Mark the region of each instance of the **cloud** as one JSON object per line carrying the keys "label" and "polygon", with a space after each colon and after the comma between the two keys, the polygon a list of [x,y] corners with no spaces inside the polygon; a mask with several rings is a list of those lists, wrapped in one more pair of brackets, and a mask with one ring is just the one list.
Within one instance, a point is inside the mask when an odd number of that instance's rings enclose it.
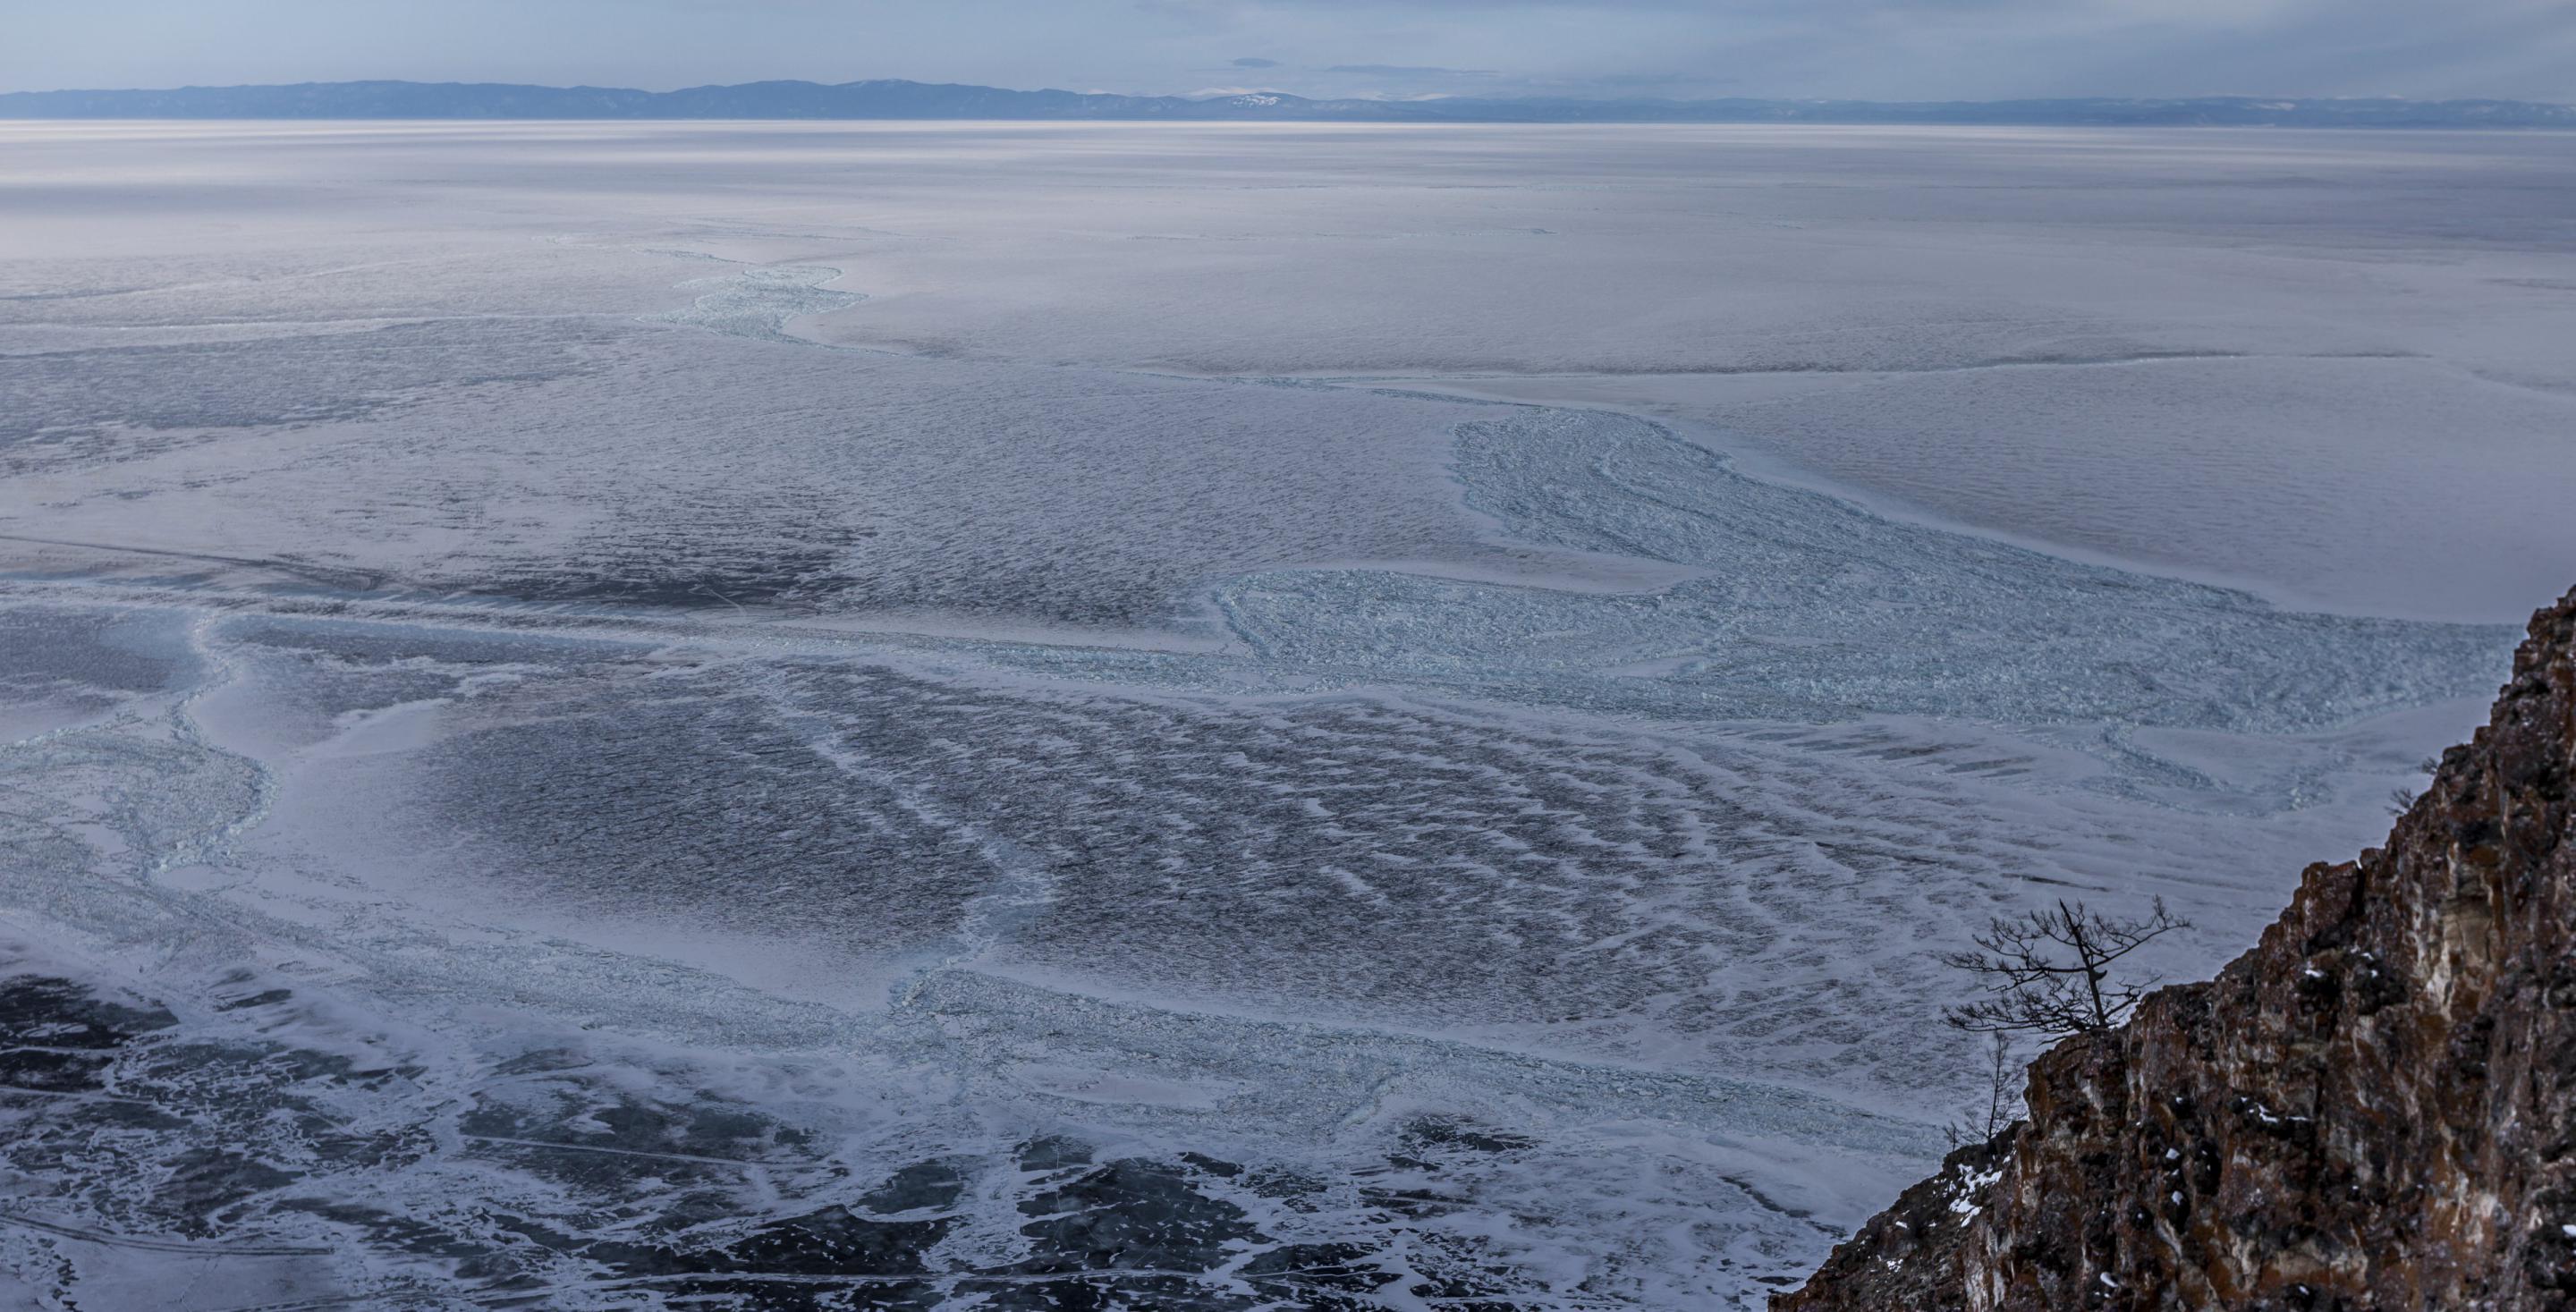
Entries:
{"label": "cloud", "polygon": [[1327,73],[1398,77],[1450,76],[1455,77],[1487,77],[1500,76],[1495,70],[1472,70],[1430,66],[1367,64],[1335,65],[1322,70]]}
{"label": "cloud", "polygon": [[1260,57],[1238,57],[1231,61],[1232,66],[1250,69],[1270,69],[1280,67],[1279,61]]}

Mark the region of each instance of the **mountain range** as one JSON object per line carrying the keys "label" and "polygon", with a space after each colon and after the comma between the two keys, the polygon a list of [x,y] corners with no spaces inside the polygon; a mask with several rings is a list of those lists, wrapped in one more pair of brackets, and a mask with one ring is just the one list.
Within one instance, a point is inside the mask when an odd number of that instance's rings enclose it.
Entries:
{"label": "mountain range", "polygon": [[1709,100],[1591,100],[1556,98],[1312,99],[1271,91],[1204,97],[1120,95],[881,80],[829,83],[769,81],[668,91],[482,83],[363,81],[140,90],[68,90],[0,93],[0,119],[803,119],[1464,122],[1789,123],[1982,125],[2576,128],[2576,107],[2527,101],[2229,97],[2153,99],[2097,98],[1916,102],[1728,98]]}

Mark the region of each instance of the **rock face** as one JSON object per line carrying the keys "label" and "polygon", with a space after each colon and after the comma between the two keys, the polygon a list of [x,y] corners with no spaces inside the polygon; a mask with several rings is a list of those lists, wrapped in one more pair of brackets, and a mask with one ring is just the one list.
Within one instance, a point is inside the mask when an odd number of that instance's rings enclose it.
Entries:
{"label": "rock face", "polygon": [[2349,863],[2309,867],[2289,910],[2215,980],[2156,992],[2119,1031],[2060,1043],[2031,1067],[2027,1119],[1991,1143],[1964,1149],[1838,1249],[1803,1289],[1773,1299],[1774,1312],[2089,1309],[2503,1310],[2576,1308],[2576,803],[2576,592],[2537,615],[2488,726],[2444,755],[2432,784],[2398,822],[2386,846]]}

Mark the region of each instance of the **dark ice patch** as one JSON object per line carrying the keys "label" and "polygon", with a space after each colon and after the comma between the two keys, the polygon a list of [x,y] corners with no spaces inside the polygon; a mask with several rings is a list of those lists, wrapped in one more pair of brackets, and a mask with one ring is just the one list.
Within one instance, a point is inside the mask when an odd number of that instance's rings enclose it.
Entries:
{"label": "dark ice patch", "polygon": [[176,1017],[157,1007],[128,1005],[105,999],[65,978],[23,975],[0,982],[0,1086],[49,1092],[95,1092],[104,1088],[102,1075],[121,1048],[137,1037],[174,1026]]}
{"label": "dark ice patch", "polygon": [[[678,1072],[620,1064],[574,1048],[540,1046],[436,1079],[397,1051],[322,1052],[270,1038],[300,1005],[292,991],[243,971],[178,1009],[118,998],[72,979],[30,972],[0,978],[0,1039],[12,1054],[72,1058],[34,1069],[51,1084],[0,1092],[0,1170],[34,1262],[11,1270],[65,1305],[82,1304],[95,1254],[165,1254],[190,1263],[291,1262],[296,1298],[316,1303],[446,1300],[486,1307],[690,1307],[789,1312],[977,1306],[1026,1312],[1108,1308],[1236,1312],[1282,1307],[1358,1312],[1399,1279],[1410,1297],[1519,1308],[1544,1291],[1476,1240],[1425,1232],[1419,1219],[1455,1202],[1444,1162],[1518,1152],[1525,1139],[1458,1120],[1422,1119],[1401,1130],[1384,1164],[1342,1180],[1250,1166],[1203,1152],[1108,1158],[1074,1135],[1042,1135],[994,1153],[866,1163],[816,1147],[837,1140],[772,1111],[694,1087]],[[983,1266],[947,1245],[986,1207],[1014,1218],[1024,1252]],[[1256,1206],[1286,1216],[1337,1214],[1338,1240],[1275,1234],[1254,1219]],[[1397,1180],[1415,1187],[1421,1207],[1398,1198]]]}
{"label": "dark ice patch", "polygon": [[842,525],[812,521],[778,526],[781,531],[753,534],[745,524],[730,532],[711,524],[675,525],[664,533],[630,527],[576,544],[569,553],[572,568],[550,563],[546,569],[501,575],[489,585],[520,601],[682,609],[774,607],[816,608],[853,581],[845,569],[850,549],[867,535]]}
{"label": "dark ice patch", "polygon": [[0,357],[0,387],[12,400],[0,413],[0,470],[15,474],[66,461],[115,458],[115,449],[86,447],[85,441],[116,432],[148,434],[302,425],[359,419],[417,399],[479,385],[537,383],[586,371],[584,348],[609,339],[601,329],[562,322],[493,319],[408,323],[361,331],[145,346],[101,347]]}
{"label": "dark ice patch", "polygon": [[0,705],[60,708],[79,718],[107,712],[134,695],[175,687],[194,662],[171,616],[28,604],[0,609]]}

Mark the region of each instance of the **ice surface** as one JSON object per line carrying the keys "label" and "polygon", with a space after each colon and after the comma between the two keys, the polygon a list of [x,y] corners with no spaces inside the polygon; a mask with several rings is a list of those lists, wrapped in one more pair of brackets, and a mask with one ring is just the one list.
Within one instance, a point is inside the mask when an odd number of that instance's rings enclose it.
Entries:
{"label": "ice surface", "polygon": [[1,131],[0,387],[0,1291],[86,1307],[150,1306],[177,1279],[207,1308],[459,1302],[519,1306],[1752,1307],[1931,1161],[1981,1059],[1936,1019],[1957,987],[1932,960],[1997,912],[2072,893],[2117,912],[2159,895],[2196,922],[2154,965],[2198,974],[2268,921],[2302,864],[2369,841],[2413,762],[2460,733],[2502,674],[2516,615],[2573,575],[2566,360],[2539,344],[2570,315],[2563,142],[2537,137],[1620,128],[50,124]]}
{"label": "ice surface", "polygon": [[1657,417],[1773,476],[1813,477],[1899,517],[1984,528],[2079,558],[2131,562],[2260,592],[2285,604],[2425,618],[2482,619],[2548,590],[2570,563],[2557,512],[2576,492],[2566,471],[2569,433],[2576,432],[2576,389],[2523,384],[2433,358],[2229,356],[2132,359],[2085,365],[2012,365],[1903,374],[1492,380],[1447,384],[1472,394],[1627,409]]}

